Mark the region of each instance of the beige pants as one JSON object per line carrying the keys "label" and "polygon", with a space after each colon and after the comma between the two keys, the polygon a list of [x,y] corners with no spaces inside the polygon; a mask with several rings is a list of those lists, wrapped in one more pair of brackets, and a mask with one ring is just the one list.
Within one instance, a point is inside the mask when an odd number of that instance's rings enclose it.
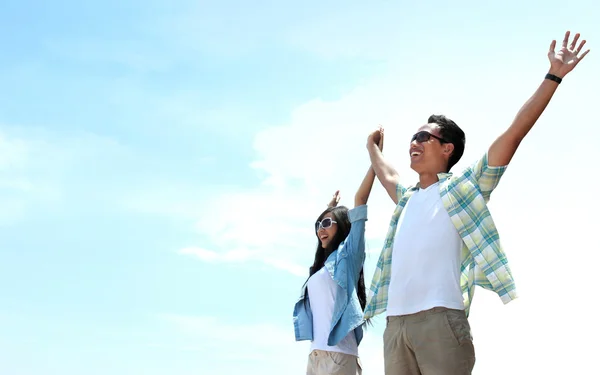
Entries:
{"label": "beige pants", "polygon": [[385,375],[469,375],[474,367],[475,356],[470,327],[464,311],[460,310],[454,310],[441,307],[437,307],[432,309],[409,315],[387,317],[387,324],[384,334],[384,351]]}
{"label": "beige pants", "polygon": [[355,356],[336,352],[318,350],[314,350],[310,353],[307,368],[307,375],[362,375],[362,371],[359,358]]}

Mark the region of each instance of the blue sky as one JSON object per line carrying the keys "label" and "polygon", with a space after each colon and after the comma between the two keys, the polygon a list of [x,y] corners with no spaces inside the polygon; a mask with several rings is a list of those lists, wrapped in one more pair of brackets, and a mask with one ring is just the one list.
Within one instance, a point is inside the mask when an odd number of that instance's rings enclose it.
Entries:
{"label": "blue sky", "polygon": [[[600,38],[593,1],[484,4],[472,1],[456,3],[332,2],[167,2],[39,2],[4,0],[0,6],[2,58],[0,62],[0,246],[0,373],[9,375],[74,374],[303,374],[309,346],[293,341],[292,309],[314,254],[313,223],[336,188],[342,190],[342,203],[348,205],[367,167],[366,136],[379,122],[386,127],[386,152],[409,185],[417,177],[408,167],[405,140],[433,113],[443,113],[456,120],[467,133],[467,150],[458,167],[463,167],[481,155],[504,129],[547,72],[547,49],[552,39],[561,40],[566,30],[581,32],[592,52],[564,81],[550,106],[521,147],[490,204],[522,298],[504,307],[493,294],[480,290],[475,298],[471,319],[477,354],[476,374],[577,372],[596,366],[586,338],[600,335],[600,326],[591,317],[598,254],[595,241],[598,175],[594,171],[597,93],[600,76],[595,49]],[[393,207],[378,184],[369,203],[367,278],[369,282]],[[361,348],[365,374],[382,374],[382,319],[366,335]]]}

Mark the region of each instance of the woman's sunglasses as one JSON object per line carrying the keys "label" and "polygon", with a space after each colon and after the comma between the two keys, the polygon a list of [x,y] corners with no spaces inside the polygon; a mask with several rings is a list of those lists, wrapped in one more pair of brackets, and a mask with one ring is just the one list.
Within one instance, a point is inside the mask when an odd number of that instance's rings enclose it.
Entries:
{"label": "woman's sunglasses", "polygon": [[426,131],[420,131],[413,135],[411,139],[411,143],[416,140],[419,143],[421,143],[429,141],[432,137],[439,140],[442,143],[448,143],[446,140],[440,137],[434,135]]}
{"label": "woman's sunglasses", "polygon": [[332,226],[332,224],[336,223],[338,223],[330,218],[325,218],[321,221],[317,221],[315,224],[315,231],[317,232],[322,228],[326,229]]}

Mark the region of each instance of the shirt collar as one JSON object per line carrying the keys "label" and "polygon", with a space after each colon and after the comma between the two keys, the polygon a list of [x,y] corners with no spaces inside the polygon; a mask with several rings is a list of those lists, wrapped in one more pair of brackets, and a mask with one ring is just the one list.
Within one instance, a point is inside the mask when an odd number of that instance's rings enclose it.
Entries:
{"label": "shirt collar", "polygon": [[[438,180],[438,182],[449,178],[452,176],[452,172],[441,172],[437,174]],[[420,182],[419,182],[415,185],[414,189],[416,190],[420,189]]]}

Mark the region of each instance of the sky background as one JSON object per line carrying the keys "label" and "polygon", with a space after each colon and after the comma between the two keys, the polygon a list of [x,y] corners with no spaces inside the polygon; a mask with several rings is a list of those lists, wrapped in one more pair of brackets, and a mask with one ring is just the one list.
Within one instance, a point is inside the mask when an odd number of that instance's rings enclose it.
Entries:
{"label": "sky background", "polygon": [[[591,373],[598,369],[597,354],[598,242],[598,103],[600,82],[598,8],[592,0],[483,3],[474,1],[413,3],[340,1],[271,2],[261,1],[62,1],[46,2],[3,0],[0,4],[0,250],[0,374],[10,375],[304,374],[310,344],[294,342],[292,312],[316,249],[313,224],[336,189],[341,189],[342,204],[352,205],[354,194],[369,164],[365,138],[379,124],[386,126],[385,155],[396,166],[406,186],[416,182],[418,176],[409,169],[408,138],[432,113],[444,113],[467,132],[467,150],[456,171],[480,157],[543,80],[549,66],[546,54],[552,38],[560,42],[566,30],[581,32],[592,52],[561,84],[550,106],[522,144],[489,203],[521,297],[505,306],[495,294],[478,288],[470,316],[477,358],[474,374]],[[366,279],[370,281],[394,205],[377,181],[368,205]],[[385,320],[379,317],[359,348],[365,374],[383,374],[382,339]]]}

